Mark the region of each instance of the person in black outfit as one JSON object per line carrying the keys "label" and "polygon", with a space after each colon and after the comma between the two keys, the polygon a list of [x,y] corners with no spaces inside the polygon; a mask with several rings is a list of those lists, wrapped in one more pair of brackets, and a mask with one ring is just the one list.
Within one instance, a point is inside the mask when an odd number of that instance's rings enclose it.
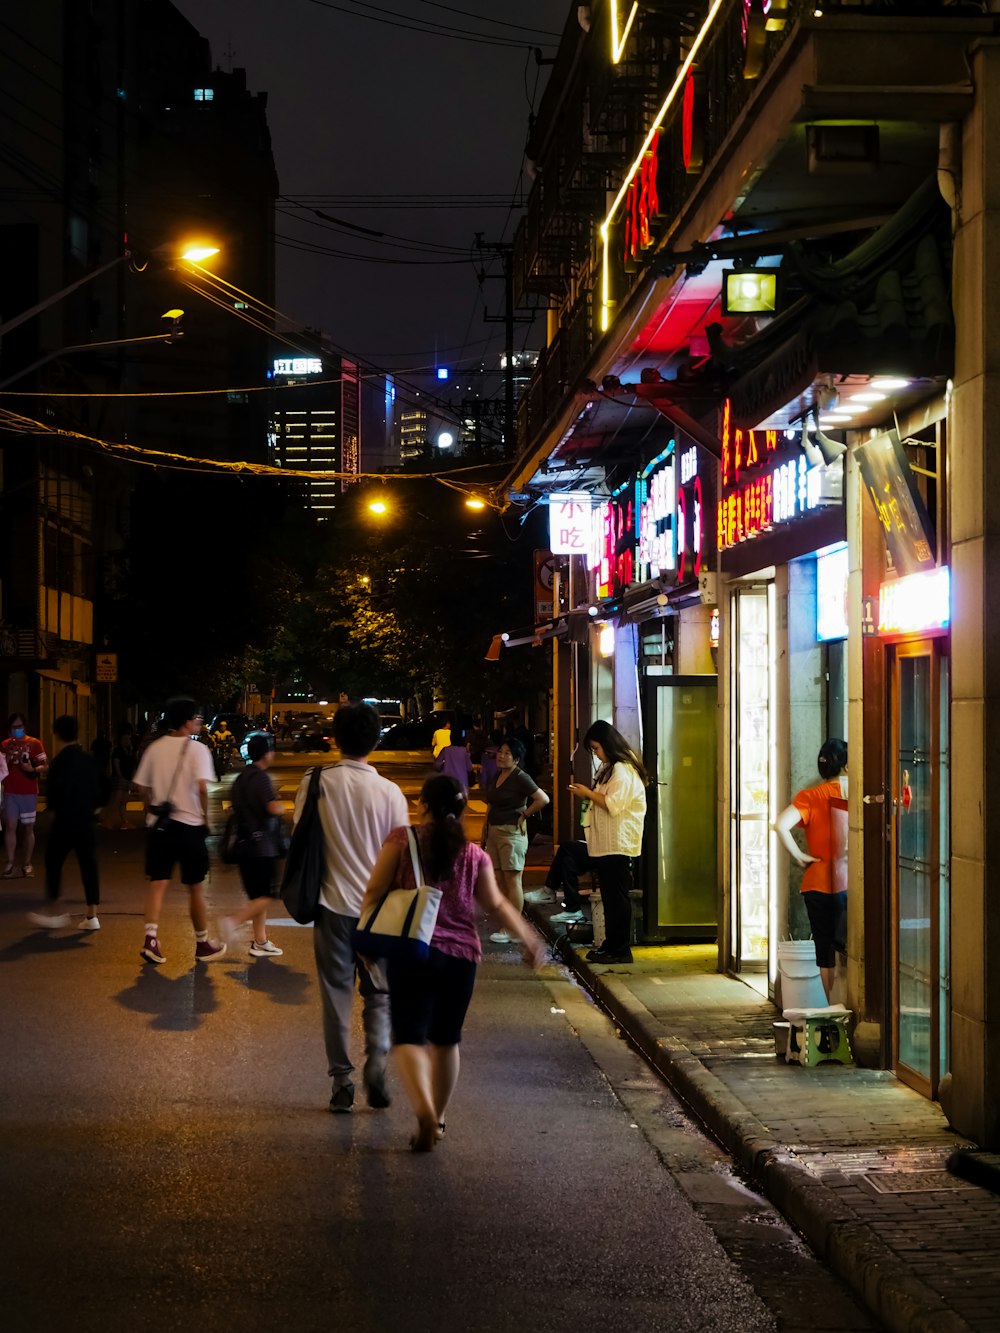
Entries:
{"label": "person in black outfit", "polygon": [[58,911],[63,866],[70,851],[74,851],[78,862],[86,900],[86,913],[79,923],[79,929],[92,931],[101,928],[97,913],[100,898],[95,829],[95,812],[101,797],[100,771],[95,757],[78,743],[78,721],[73,717],[64,714],[53,722],[53,731],[60,748],[48,769],[47,806],[54,816],[50,830],[45,855],[47,908],[42,912],[28,914],[32,924],[44,929],[57,929],[70,925],[70,915]]}
{"label": "person in black outfit", "polygon": [[240,911],[219,921],[219,927],[227,943],[233,943],[240,928],[249,920],[253,925],[253,941],[248,950],[253,957],[280,957],[284,951],[268,939],[266,921],[268,909],[277,893],[277,867],[281,854],[280,823],[284,806],[267,771],[274,759],[273,743],[269,736],[252,736],[246,745],[250,764],[235,778],[230,794],[231,804],[238,821],[241,851],[237,864],[248,902]]}
{"label": "person in black outfit", "polygon": [[588,872],[591,864],[586,842],[580,839],[559,844],[546,878],[544,890],[534,891],[538,897],[526,893],[526,901],[541,903],[556,901],[557,896],[562,908],[549,919],[558,924],[582,924],[586,919],[584,912],[586,900],[579,891],[580,875]]}

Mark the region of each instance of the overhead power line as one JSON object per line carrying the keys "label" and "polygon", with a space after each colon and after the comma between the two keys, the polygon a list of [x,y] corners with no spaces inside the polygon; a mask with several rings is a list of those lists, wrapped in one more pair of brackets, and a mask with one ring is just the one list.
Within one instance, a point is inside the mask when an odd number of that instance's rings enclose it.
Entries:
{"label": "overhead power line", "polygon": [[[451,40],[457,40],[500,48],[520,50],[531,44],[526,41],[506,38],[440,24],[415,20],[413,15],[358,1],[360,8],[351,8],[333,3],[329,0],[307,0],[311,4],[355,18],[364,19],[400,29]],[[371,13],[361,12],[370,9]]]}
{"label": "overhead power line", "polygon": [[551,30],[542,29],[496,19],[485,15],[457,8],[441,3],[437,0],[418,0],[419,3],[484,22],[491,23],[498,26],[560,38],[561,34]]}

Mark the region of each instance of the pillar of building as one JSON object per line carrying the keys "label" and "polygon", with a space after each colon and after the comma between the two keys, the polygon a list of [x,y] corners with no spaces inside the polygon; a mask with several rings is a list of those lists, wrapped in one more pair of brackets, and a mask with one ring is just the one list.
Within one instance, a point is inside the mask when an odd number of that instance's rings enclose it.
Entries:
{"label": "pillar of building", "polygon": [[952,579],[952,651],[951,948],[950,1072],[941,1089],[941,1102],[954,1128],[987,1147],[1000,1148],[1000,800],[1000,522],[1000,326],[994,314],[993,296],[1000,287],[1000,160],[995,147],[1000,140],[1000,43],[979,44],[970,54],[976,102],[962,129],[961,173],[956,185],[953,292],[956,327],[956,364],[949,413],[949,514]]}

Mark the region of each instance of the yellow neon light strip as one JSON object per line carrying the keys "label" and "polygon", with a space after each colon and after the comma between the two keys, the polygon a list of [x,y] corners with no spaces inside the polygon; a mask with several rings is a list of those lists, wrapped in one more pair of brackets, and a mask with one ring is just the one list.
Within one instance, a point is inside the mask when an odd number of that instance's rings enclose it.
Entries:
{"label": "yellow neon light strip", "polygon": [[[648,131],[641,148],[599,229],[603,245],[601,331],[606,331],[609,325],[610,285],[609,260],[609,231],[618,209],[643,161],[656,133],[662,126],[667,114],[683,87],[690,69],[716,20],[728,0],[714,0],[684,62],[681,66],[676,77]],[[616,34],[616,12],[613,33],[613,42]]]}
{"label": "yellow neon light strip", "polygon": [[623,30],[619,36],[619,7],[618,0],[611,0],[611,51],[612,63],[616,64],[620,62],[630,31],[638,12],[639,4],[634,2]]}

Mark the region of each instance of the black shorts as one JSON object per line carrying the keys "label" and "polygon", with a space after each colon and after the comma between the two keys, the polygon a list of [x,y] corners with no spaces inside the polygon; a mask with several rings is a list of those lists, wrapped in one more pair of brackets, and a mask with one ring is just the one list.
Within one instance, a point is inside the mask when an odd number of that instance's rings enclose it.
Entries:
{"label": "black shorts", "polygon": [[278,893],[278,883],[276,871],[277,859],[273,857],[253,857],[239,860],[238,867],[244,890],[248,898],[252,900],[267,897],[276,897]]}
{"label": "black shorts", "polygon": [[387,965],[390,999],[390,1007],[394,1044],[450,1046],[460,1044],[465,1016],[473,993],[477,968],[476,962],[446,954],[432,947],[427,961],[419,963],[391,961]]}
{"label": "black shorts", "polygon": [[187,886],[201,884],[206,879],[209,868],[209,859],[206,842],[207,826],[193,826],[169,820],[162,831],[155,828],[148,829],[145,870],[147,877],[152,881],[170,880],[176,865],[180,866],[181,882]]}
{"label": "black shorts", "polygon": [[847,892],[831,893],[810,890],[802,893],[815,944],[816,962],[819,967],[832,968],[836,966],[836,952],[846,953]]}

